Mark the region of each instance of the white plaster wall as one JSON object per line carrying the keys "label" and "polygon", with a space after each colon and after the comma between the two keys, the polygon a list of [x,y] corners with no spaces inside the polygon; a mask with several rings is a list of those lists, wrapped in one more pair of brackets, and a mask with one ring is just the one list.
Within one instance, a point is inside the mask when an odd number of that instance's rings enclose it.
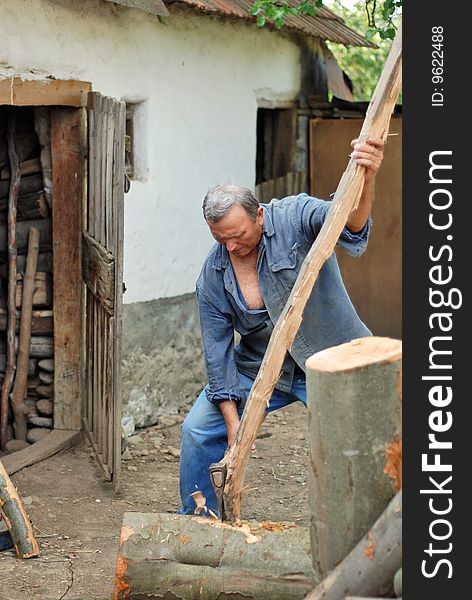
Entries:
{"label": "white plaster wall", "polygon": [[300,87],[300,58],[298,46],[280,34],[238,22],[231,22],[185,13],[174,14],[162,23],[154,16],[98,0],[75,2],[64,0],[3,0],[0,4],[0,76],[20,75],[27,78],[51,75],[59,79],[78,79],[92,82],[94,90],[130,102],[143,102],[138,114],[136,134],[140,181],[133,181],[131,190],[125,197],[125,254],[124,277],[127,288],[125,303],[179,295],[192,291],[202,263],[212,243],[201,214],[201,202],[208,188],[220,182],[233,182],[253,188],[255,176],[256,120],[258,101],[294,99]]}

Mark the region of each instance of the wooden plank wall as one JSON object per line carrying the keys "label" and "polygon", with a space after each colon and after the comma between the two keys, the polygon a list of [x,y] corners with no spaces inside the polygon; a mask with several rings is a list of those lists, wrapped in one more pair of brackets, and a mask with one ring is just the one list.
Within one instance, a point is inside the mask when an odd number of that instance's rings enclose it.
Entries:
{"label": "wooden plank wall", "polygon": [[274,180],[294,171],[295,167],[297,116],[297,109],[268,109],[260,108],[258,112],[257,131],[256,181],[260,183]]}
{"label": "wooden plank wall", "polygon": [[276,179],[289,173],[293,170],[295,159],[297,109],[288,109],[275,111],[277,115],[273,122],[272,155],[272,177]]}
{"label": "wooden plank wall", "polygon": [[[375,335],[401,338],[402,334],[402,198],[401,159],[402,117],[393,117],[390,124],[390,135],[385,150],[385,158],[376,180],[376,191],[372,214],[373,226],[367,251],[358,258],[351,257],[341,250],[336,252],[346,287],[359,315]],[[317,119],[312,121],[310,132],[311,145],[310,194],[327,200],[330,194],[336,190],[340,178],[346,166],[351,148],[349,142],[359,134],[363,119]]]}
{"label": "wooden plank wall", "polygon": [[87,287],[86,296],[86,396],[84,420],[87,433],[106,477],[118,485],[121,454],[121,351],[123,232],[124,137],[126,113],[124,104],[95,93],[90,95],[89,118],[89,184],[87,226],[83,236],[83,251],[84,281]]}
{"label": "wooden plank wall", "polygon": [[268,203],[274,198],[280,199],[287,196],[299,194],[306,191],[306,175],[304,171],[292,172],[282,177],[263,182],[255,186],[255,194],[260,203]]}

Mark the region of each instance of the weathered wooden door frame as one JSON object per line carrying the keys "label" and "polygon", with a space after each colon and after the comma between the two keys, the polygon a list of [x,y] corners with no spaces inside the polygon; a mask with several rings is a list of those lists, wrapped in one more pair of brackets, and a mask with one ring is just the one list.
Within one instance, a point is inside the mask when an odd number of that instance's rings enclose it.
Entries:
{"label": "weathered wooden door frame", "polygon": [[121,365],[123,265],[125,146],[126,107],[124,103],[93,91],[89,94],[88,111],[88,187],[82,246],[82,266],[83,280],[86,285],[85,296],[86,327],[84,352],[85,384],[85,398],[83,419],[84,429],[95,452],[97,460],[107,479],[118,489],[121,463]]}
{"label": "weathered wooden door frame", "polygon": [[[83,81],[33,80],[25,81],[18,77],[0,79],[0,106],[52,106],[52,128],[51,147],[53,159],[53,174],[56,196],[64,199],[64,211],[53,210],[54,269],[57,269],[53,300],[54,306],[62,309],[54,312],[55,345],[54,354],[56,365],[54,377],[55,401],[54,430],[44,439],[25,449],[5,457],[4,466],[10,474],[73,446],[81,438],[82,382],[82,300],[80,239],[84,185],[84,160],[85,152],[83,127],[88,93],[92,84]],[[70,167],[75,171],[72,180],[66,172]],[[71,232],[76,246],[71,254]],[[65,255],[69,260],[65,263],[60,262]]]}
{"label": "weathered wooden door frame", "polygon": [[4,458],[4,466],[10,474],[46,458],[74,444],[80,437],[81,429],[83,366],[82,316],[83,290],[81,278],[81,241],[86,169],[85,160],[87,150],[86,131],[86,114],[87,98],[91,88],[91,83],[71,80],[24,81],[19,77],[0,79],[0,106],[47,106],[54,107],[51,112],[51,140],[53,163],[53,180],[56,201],[53,205],[54,283],[55,377],[54,381],[55,395],[54,429],[49,436],[31,446]]}

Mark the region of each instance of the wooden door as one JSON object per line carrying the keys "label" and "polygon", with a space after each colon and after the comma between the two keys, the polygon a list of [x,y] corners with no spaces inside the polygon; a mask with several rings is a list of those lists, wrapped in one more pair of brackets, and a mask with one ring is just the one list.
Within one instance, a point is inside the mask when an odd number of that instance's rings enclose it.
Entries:
{"label": "wooden door", "polygon": [[[402,334],[402,182],[401,174],[402,164],[401,152],[402,117],[393,117],[390,123],[388,142],[385,148],[385,158],[376,180],[375,199],[372,212],[373,225],[367,252],[360,257],[354,258],[341,251],[336,251],[345,283],[351,298],[360,316],[375,335],[400,338]],[[345,119],[312,119],[310,125],[310,194],[326,200],[335,190],[348,161],[348,155],[351,151],[350,141],[358,136],[363,122],[361,118]]]}
{"label": "wooden door", "polygon": [[125,131],[126,110],[124,103],[94,92],[89,94],[88,127],[88,191],[84,217],[82,265],[86,306],[84,356],[85,386],[84,427],[107,479],[112,481],[116,489],[119,484],[121,449],[121,361],[123,270],[123,219]]}

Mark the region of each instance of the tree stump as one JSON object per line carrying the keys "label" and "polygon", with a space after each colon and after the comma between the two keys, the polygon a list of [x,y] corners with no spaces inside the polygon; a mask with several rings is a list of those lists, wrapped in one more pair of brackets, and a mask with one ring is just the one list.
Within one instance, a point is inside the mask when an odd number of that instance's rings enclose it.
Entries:
{"label": "tree stump", "polygon": [[345,557],[381,514],[401,484],[401,342],[389,338],[367,337],[321,351],[306,361],[309,435],[308,442],[311,469],[309,473],[309,494],[311,518],[311,540],[315,573],[321,580]]}
{"label": "tree stump", "polygon": [[126,512],[124,516],[118,553],[116,578],[113,600],[128,600],[142,598],[178,598],[182,600],[218,600],[242,598],[246,600],[302,600],[316,583],[311,563],[308,529],[291,524],[271,523],[250,523],[238,528],[210,518],[179,515]]}

